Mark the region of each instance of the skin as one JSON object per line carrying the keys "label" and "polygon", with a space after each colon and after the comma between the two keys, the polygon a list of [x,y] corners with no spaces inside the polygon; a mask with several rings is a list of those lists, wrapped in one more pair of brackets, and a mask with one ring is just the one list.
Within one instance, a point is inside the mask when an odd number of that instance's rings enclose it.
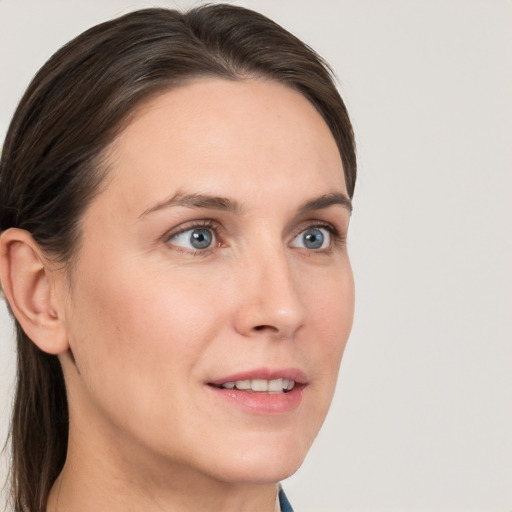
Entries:
{"label": "skin", "polygon": [[[274,511],[275,483],[297,471],[325,417],[333,395],[341,358],[352,324],[354,297],[353,279],[345,241],[349,224],[349,209],[341,203],[301,213],[304,203],[333,193],[346,195],[341,158],[329,129],[314,107],[300,94],[280,84],[264,80],[231,81],[203,79],[162,94],[141,107],[108,151],[109,172],[105,187],[88,208],[82,221],[83,236],[72,274],[55,268],[48,279],[53,313],[63,327],[67,345],[61,354],[70,408],[69,458],[51,493],[47,510],[167,511],[183,510]],[[259,367],[300,369],[308,377],[299,407],[283,414],[255,414],[222,399],[207,385],[214,379]],[[212,206],[162,205],[178,193],[220,196],[238,204],[236,212]],[[187,246],[188,236],[175,234],[198,224],[216,236],[211,247],[200,251]],[[303,246],[302,234],[314,225],[322,227],[327,246],[314,251]]]}

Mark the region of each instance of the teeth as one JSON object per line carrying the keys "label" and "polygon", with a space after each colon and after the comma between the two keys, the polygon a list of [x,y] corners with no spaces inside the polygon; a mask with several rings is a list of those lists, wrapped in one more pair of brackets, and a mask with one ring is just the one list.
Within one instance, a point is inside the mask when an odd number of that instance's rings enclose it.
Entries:
{"label": "teeth", "polygon": [[242,390],[247,390],[251,389],[251,380],[243,380],[239,381],[236,381],[235,385],[237,389]]}
{"label": "teeth", "polygon": [[268,381],[261,379],[253,379],[251,383],[251,389],[254,391],[261,392],[268,391]]}
{"label": "teeth", "polygon": [[280,392],[284,389],[286,389],[287,388],[283,386],[283,379],[279,378],[281,379],[278,379],[272,380],[268,382],[268,391],[275,392]]}
{"label": "teeth", "polygon": [[262,379],[242,380],[234,382],[226,382],[220,387],[227,389],[234,389],[235,387],[239,390],[250,390],[254,392],[260,392],[281,393],[285,391],[289,391],[293,389],[296,381],[282,378],[277,379],[269,380]]}

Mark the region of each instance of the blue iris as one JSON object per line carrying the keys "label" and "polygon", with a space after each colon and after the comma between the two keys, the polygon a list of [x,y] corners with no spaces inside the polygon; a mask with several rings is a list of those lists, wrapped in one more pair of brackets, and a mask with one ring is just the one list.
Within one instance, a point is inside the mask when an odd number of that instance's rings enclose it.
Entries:
{"label": "blue iris", "polygon": [[193,248],[198,249],[204,249],[210,246],[212,242],[213,238],[211,231],[209,229],[200,228],[191,230],[190,239],[190,243]]}
{"label": "blue iris", "polygon": [[303,233],[303,243],[305,248],[312,249],[317,249],[321,248],[324,242],[324,234],[320,229],[316,228],[310,228]]}

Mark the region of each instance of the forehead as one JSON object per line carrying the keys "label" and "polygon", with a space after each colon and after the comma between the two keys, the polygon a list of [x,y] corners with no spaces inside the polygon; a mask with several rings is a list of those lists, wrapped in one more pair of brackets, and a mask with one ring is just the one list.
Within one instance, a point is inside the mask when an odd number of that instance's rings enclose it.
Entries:
{"label": "forehead", "polygon": [[296,91],[277,82],[266,80],[229,81],[220,79],[202,79],[161,94],[140,107],[129,123],[110,148],[109,159],[113,185],[124,189],[123,194],[146,203],[153,201],[158,194],[167,195],[179,189],[224,195],[233,193],[254,195],[255,187],[262,191],[301,189],[302,195],[323,193],[326,188],[346,193],[341,160],[334,138],[322,117],[306,98]]}

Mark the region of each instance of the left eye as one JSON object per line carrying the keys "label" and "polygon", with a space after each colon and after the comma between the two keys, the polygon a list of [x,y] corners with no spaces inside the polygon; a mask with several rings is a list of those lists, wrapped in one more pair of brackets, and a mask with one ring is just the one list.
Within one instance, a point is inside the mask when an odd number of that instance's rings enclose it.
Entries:
{"label": "left eye", "polygon": [[291,245],[295,247],[299,247],[313,250],[324,249],[329,247],[331,243],[331,234],[328,229],[319,227],[312,227],[303,231],[297,236],[293,240]]}
{"label": "left eye", "polygon": [[206,249],[211,247],[216,244],[216,237],[212,229],[208,228],[191,228],[175,235],[168,240],[173,243],[171,244],[189,249],[196,250]]}

